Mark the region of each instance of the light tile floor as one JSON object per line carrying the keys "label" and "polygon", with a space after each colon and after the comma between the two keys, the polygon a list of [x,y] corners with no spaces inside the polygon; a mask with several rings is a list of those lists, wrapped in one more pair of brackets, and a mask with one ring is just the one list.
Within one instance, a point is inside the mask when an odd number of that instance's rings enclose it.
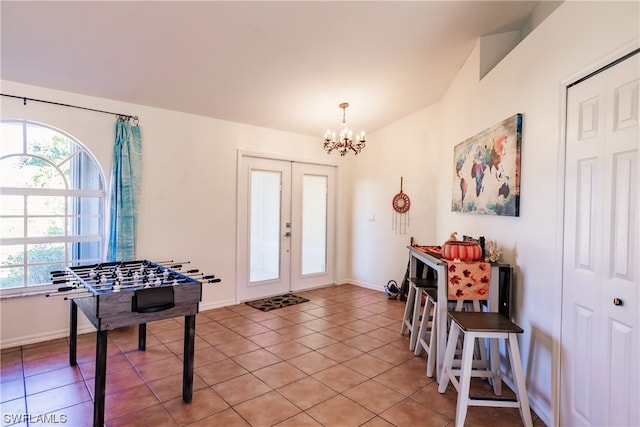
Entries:
{"label": "light tile floor", "polygon": [[[182,361],[183,329],[181,317],[147,324],[147,351],[137,351],[137,327],[122,328],[109,333],[105,418],[107,426],[331,426],[453,426],[457,393],[450,387],[444,395],[437,392],[437,383],[425,376],[425,357],[415,357],[408,349],[408,338],[399,334],[405,302],[388,300],[385,294],[351,285],[342,285],[298,293],[311,301],[266,313],[243,304],[205,311],[197,315],[195,368],[193,401],[189,405],[182,401]],[[2,350],[0,364],[2,425],[30,426],[59,425],[83,427],[92,425],[95,360],[95,334],[83,334],[78,338],[78,366],[69,366],[67,338]],[[522,426],[517,409],[475,408],[468,411],[467,426]],[[472,389],[475,395],[492,394],[486,382],[473,380]],[[534,412],[534,425],[544,426]]]}

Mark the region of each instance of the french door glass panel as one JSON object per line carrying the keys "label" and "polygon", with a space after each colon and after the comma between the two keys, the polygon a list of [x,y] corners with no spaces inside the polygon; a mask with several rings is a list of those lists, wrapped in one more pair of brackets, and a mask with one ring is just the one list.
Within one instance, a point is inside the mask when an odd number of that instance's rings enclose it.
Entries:
{"label": "french door glass panel", "polygon": [[281,173],[274,171],[251,170],[250,219],[250,282],[256,282],[280,278],[280,231],[281,205],[280,201]]}
{"label": "french door glass panel", "polygon": [[302,275],[326,272],[327,248],[326,244],[327,242],[327,176],[303,175],[303,190],[302,201],[303,205],[302,214]]}

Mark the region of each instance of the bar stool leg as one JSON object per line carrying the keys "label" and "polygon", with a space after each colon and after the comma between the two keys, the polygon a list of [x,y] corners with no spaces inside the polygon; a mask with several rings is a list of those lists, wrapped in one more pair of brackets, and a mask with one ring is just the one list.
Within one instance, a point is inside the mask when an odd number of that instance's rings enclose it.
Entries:
{"label": "bar stool leg", "polygon": [[427,361],[427,365],[426,376],[430,378],[433,377],[436,365],[436,342],[437,332],[435,319],[436,317],[434,314],[434,320],[433,324],[430,338],[429,351],[429,356]]}
{"label": "bar stool leg", "polygon": [[520,356],[519,347],[517,341],[517,335],[509,332],[507,341],[508,341],[509,354],[516,385],[517,398],[520,404],[519,408],[521,417],[525,426],[530,427],[533,425],[525,383]]}
{"label": "bar stool leg", "polygon": [[468,408],[471,377],[472,371],[473,356],[475,344],[475,334],[467,332],[464,335],[463,351],[461,365],[456,412],[456,418],[455,423],[457,427],[463,427]]}
{"label": "bar stool leg", "polygon": [[447,343],[441,375],[440,384],[439,382],[438,391],[441,393],[445,393],[447,387],[450,380],[450,376],[449,374],[452,368],[459,335],[461,330],[458,325],[452,322]]}
{"label": "bar stool leg", "polygon": [[[433,305],[431,301],[427,296],[422,313],[420,325],[417,336],[417,345],[415,346],[414,353],[415,356],[419,356],[423,348],[428,351],[428,347],[429,348],[424,340],[425,335],[429,329],[429,325],[430,312]],[[430,334],[433,332],[431,330]]]}
{"label": "bar stool leg", "polygon": [[490,360],[492,376],[491,379],[494,392],[497,396],[502,396],[502,379],[500,373],[500,360],[499,343],[499,339],[490,339]]}
{"label": "bar stool leg", "polygon": [[414,286],[410,285],[407,297],[400,333],[402,336],[410,325],[413,313],[413,306],[414,302],[413,302],[416,291]]}
{"label": "bar stool leg", "polygon": [[[435,362],[436,356],[435,351],[435,347],[437,332],[437,324],[436,305],[432,299],[427,294],[427,296],[422,313],[422,320],[417,335],[417,340],[414,351],[414,355],[418,357],[423,349],[427,352],[427,362],[426,377],[432,377],[435,369]],[[430,320],[431,318],[431,326],[429,327]],[[433,309],[433,315],[430,313]],[[427,333],[430,337],[426,337]]]}
{"label": "bar stool leg", "polygon": [[416,290],[414,291],[413,314],[411,322],[410,339],[410,343],[409,350],[413,352],[415,349],[419,334],[418,333],[418,326],[420,322],[420,311],[422,296],[422,289],[412,286]]}

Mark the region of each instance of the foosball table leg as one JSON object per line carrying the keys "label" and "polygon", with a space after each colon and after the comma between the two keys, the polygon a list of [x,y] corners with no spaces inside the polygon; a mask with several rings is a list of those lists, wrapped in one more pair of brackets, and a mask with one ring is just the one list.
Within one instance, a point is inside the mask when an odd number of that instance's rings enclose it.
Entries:
{"label": "foosball table leg", "polygon": [[141,351],[145,351],[146,349],[146,323],[142,323],[138,325],[138,350]]}
{"label": "foosball table leg", "polygon": [[103,427],[105,414],[104,412],[105,400],[106,378],[107,354],[107,342],[108,330],[99,330],[95,333],[97,334],[96,345],[96,358],[94,404],[94,408],[93,423],[94,427]]}
{"label": "foosball table leg", "polygon": [[193,392],[194,353],[195,355],[195,325],[196,315],[185,316],[184,328],[184,342],[183,365],[183,401],[189,404],[192,400]]}
{"label": "foosball table leg", "polygon": [[71,366],[77,365],[77,312],[78,310],[76,302],[72,300],[70,302],[70,328],[69,347],[70,345],[69,354],[69,362]]}

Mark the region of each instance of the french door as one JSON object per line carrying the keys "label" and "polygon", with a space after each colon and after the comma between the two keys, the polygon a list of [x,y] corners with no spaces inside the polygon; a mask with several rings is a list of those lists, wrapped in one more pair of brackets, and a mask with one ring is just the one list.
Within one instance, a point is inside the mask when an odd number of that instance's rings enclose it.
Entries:
{"label": "french door", "polygon": [[241,155],[239,160],[238,177],[238,208],[237,301],[244,301],[327,285],[334,283],[335,205],[335,167]]}
{"label": "french door", "polygon": [[639,54],[635,55],[569,88],[567,95],[567,126],[566,149],[562,333],[560,424],[570,426],[631,426],[640,423],[639,398],[640,370],[638,361],[640,356],[640,287],[638,257],[639,182]]}

